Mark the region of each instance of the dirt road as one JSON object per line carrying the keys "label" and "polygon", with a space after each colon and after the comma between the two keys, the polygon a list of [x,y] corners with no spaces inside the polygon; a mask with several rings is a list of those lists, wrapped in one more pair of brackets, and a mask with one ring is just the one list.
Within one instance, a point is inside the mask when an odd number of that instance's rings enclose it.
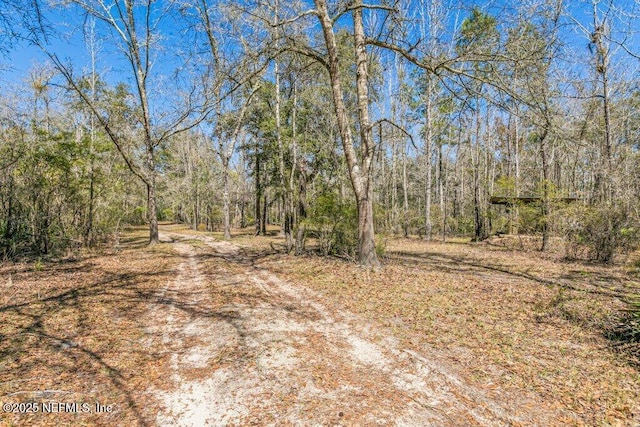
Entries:
{"label": "dirt road", "polygon": [[[182,258],[174,279],[167,283],[158,302],[149,310],[149,330],[171,354],[170,376],[172,387],[168,390],[148,390],[158,396],[163,408],[155,420],[160,426],[280,425],[353,425],[460,426],[551,425],[552,411],[537,406],[532,396],[504,394],[499,390],[479,390],[464,382],[442,354],[427,348],[420,354],[402,348],[384,329],[372,326],[356,316],[324,304],[322,298],[309,290],[281,280],[246,255],[234,244],[201,236],[188,236],[164,231],[162,238],[171,243]],[[224,304],[220,303],[220,295],[225,295]]]}

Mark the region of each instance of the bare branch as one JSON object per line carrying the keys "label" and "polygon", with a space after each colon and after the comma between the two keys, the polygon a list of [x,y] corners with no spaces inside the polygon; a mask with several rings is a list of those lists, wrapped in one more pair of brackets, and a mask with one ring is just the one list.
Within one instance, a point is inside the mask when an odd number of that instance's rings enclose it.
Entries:
{"label": "bare branch", "polygon": [[359,9],[370,9],[385,10],[391,12],[398,12],[398,10],[392,7],[387,6],[383,5],[361,4],[351,4],[336,14],[336,16],[332,20],[333,25],[345,14],[351,11]]}
{"label": "bare branch", "polygon": [[391,120],[384,118],[378,120],[370,125],[371,130],[372,129],[377,125],[379,125],[383,123],[387,123],[391,125],[402,132],[403,133],[409,138],[414,148],[417,150],[417,147],[414,140],[412,135],[403,127],[399,125]]}
{"label": "bare branch", "polygon": [[287,37],[286,41],[286,45],[282,48],[282,52],[287,51],[297,53],[302,55],[313,59],[319,63],[328,70],[329,68],[329,64],[326,57],[322,53],[315,50],[307,45],[301,45],[297,43],[295,39],[291,37]]}
{"label": "bare branch", "polygon": [[149,181],[146,175],[129,157],[123,145],[123,143],[111,126],[106,118],[101,114],[91,98],[87,96],[77,84],[73,77],[72,71],[60,61],[56,54],[53,54],[43,49],[45,53],[51,60],[54,66],[62,75],[73,90],[83,101],[89,108],[94,115],[98,120],[122,157],[130,171],[143,182],[148,185]]}
{"label": "bare branch", "polygon": [[366,43],[370,45],[378,46],[398,53],[410,62],[419,67],[425,70],[435,74],[436,72],[436,68],[426,63],[426,61],[413,54],[408,50],[394,44],[388,43],[377,39],[367,38]]}
{"label": "bare branch", "polygon": [[270,61],[270,57],[268,60],[265,60],[261,67],[258,68],[243,79],[239,81],[235,81],[235,85],[221,97],[214,102],[208,103],[200,115],[190,122],[181,127],[181,124],[193,113],[193,109],[185,113],[168,128],[157,140],[157,144],[173,136],[189,130],[197,126],[209,117],[212,111],[243,86],[250,81],[265,71]]}
{"label": "bare branch", "polygon": [[319,12],[315,9],[311,9],[311,10],[306,11],[292,18],[281,21],[277,23],[273,23],[272,22],[271,27],[278,27],[296,22],[298,20],[310,15],[314,15],[317,16]]}

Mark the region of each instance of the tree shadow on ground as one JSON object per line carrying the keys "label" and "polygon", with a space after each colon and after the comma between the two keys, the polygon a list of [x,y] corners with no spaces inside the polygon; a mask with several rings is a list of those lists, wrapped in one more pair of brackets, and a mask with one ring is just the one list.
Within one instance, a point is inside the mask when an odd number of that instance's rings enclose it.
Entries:
{"label": "tree shadow on ground", "polygon": [[631,296],[640,294],[640,288],[636,282],[617,275],[605,268],[586,271],[579,269],[566,270],[562,272],[542,271],[540,267],[533,268],[520,265],[508,265],[497,260],[478,259],[471,254],[467,256],[453,255],[431,248],[428,252],[390,251],[386,256],[391,262],[425,269],[431,269],[452,274],[466,274],[478,278],[494,281],[506,280],[516,284],[520,281],[539,284],[548,288],[558,290],[558,294],[549,301],[547,309],[581,327],[594,327],[596,331],[607,339],[613,348],[620,351],[630,364],[640,367],[640,341],[637,333],[638,329],[630,328],[638,319],[631,314],[620,310],[615,310],[602,321],[594,322],[587,311],[568,311],[565,306],[569,302],[579,299],[599,298],[604,301],[617,301],[616,306],[624,306]]}
{"label": "tree shadow on ground", "polygon": [[571,270],[559,275],[554,275],[550,273],[551,277],[544,277],[531,268],[521,269],[515,269],[501,263],[490,264],[471,257],[467,258],[438,252],[419,253],[400,251],[395,251],[387,254],[387,258],[394,261],[407,264],[444,270],[451,273],[460,272],[470,272],[482,274],[484,272],[496,273],[528,280],[550,287],[558,287],[573,290],[579,292],[594,294],[622,299],[631,293],[638,292],[640,288],[634,282],[621,280],[618,276],[602,271],[596,272],[589,272],[585,278],[585,272],[578,270]]}
{"label": "tree shadow on ground", "polygon": [[[40,401],[72,395],[90,398],[94,396],[113,396],[119,398],[123,419],[92,417],[81,421],[97,425],[127,424],[145,426],[154,424],[148,393],[144,391],[153,380],[162,381],[161,375],[150,375],[146,384],[145,370],[164,369],[157,365],[164,360],[166,370],[169,355],[163,348],[150,343],[162,341],[157,332],[146,330],[145,319],[152,309],[161,315],[171,309],[192,320],[217,321],[225,322],[235,329],[241,342],[237,354],[239,358],[248,353],[246,320],[233,310],[231,302],[286,311],[304,317],[310,316],[303,308],[291,306],[290,301],[273,300],[268,295],[239,289],[242,283],[232,286],[207,286],[197,291],[213,293],[221,304],[210,304],[206,295],[195,294],[193,290],[179,291],[162,285],[176,279],[176,270],[172,268],[156,268],[152,263],[140,271],[131,271],[125,260],[132,255],[124,254],[121,271],[110,271],[91,262],[49,265],[39,272],[36,281],[47,285],[48,293],[41,295],[31,288],[29,295],[18,301],[5,300],[5,304],[0,306],[0,367],[0,395],[14,399]],[[223,254],[207,250],[193,257],[200,263],[231,262],[244,266],[252,266],[267,254],[246,251],[235,254]],[[19,424],[35,425],[51,421],[26,415],[14,419]],[[158,252],[153,259],[175,258],[180,263],[188,262],[190,256]],[[18,286],[33,273],[29,271],[14,271],[13,287]],[[52,281],[60,282],[59,286],[51,285]]]}

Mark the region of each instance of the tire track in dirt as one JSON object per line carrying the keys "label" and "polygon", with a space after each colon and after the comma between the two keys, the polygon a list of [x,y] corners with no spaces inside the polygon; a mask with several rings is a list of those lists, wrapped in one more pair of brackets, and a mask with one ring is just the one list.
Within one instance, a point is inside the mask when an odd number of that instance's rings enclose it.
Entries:
{"label": "tire track in dirt", "polygon": [[228,344],[218,339],[218,334],[211,323],[206,320],[206,315],[202,308],[206,304],[208,291],[205,285],[205,279],[196,260],[194,248],[190,244],[178,242],[174,244],[175,251],[185,259],[179,264],[176,276],[162,291],[159,299],[160,305],[153,308],[151,316],[155,324],[152,328],[155,333],[160,336],[165,351],[171,352],[170,377],[174,383],[180,385],[180,393],[154,392],[169,411],[159,413],[156,420],[157,424],[163,426],[207,425],[216,409],[209,402],[206,389],[184,377],[191,371],[201,369],[206,367],[210,358],[214,357],[217,351]]}
{"label": "tire track in dirt", "polygon": [[[168,283],[164,293],[170,304],[155,313],[164,343],[172,353],[170,374],[175,384],[174,390],[157,394],[166,408],[157,415],[156,424],[164,426],[278,425],[371,425],[438,426],[479,425],[485,426],[524,425],[552,425],[553,413],[535,407],[535,403],[523,395],[516,400],[498,400],[464,382],[442,360],[402,349],[394,339],[351,313],[329,309],[318,294],[282,280],[267,270],[251,263],[234,244],[197,236],[219,260],[242,267],[238,273],[220,277],[204,277],[193,246],[179,241],[173,245],[183,258],[174,280]],[[209,293],[223,292],[226,288],[243,297],[217,308],[214,316],[205,310]],[[206,369],[210,362],[223,359],[225,363]],[[193,239],[194,236],[171,234],[175,239]]]}

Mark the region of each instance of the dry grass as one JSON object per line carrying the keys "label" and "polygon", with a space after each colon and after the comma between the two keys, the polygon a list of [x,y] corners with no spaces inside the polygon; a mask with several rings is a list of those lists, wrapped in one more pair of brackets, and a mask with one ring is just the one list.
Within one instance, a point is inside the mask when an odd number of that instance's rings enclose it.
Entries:
{"label": "dry grass", "polygon": [[638,291],[638,283],[633,281],[624,268],[561,262],[555,257],[532,252],[508,250],[495,241],[491,244],[449,243],[427,242],[411,239],[392,239],[388,241],[384,270],[377,272],[367,271],[344,261],[311,256],[301,257],[272,256],[262,265],[298,284],[320,291],[335,305],[365,316],[377,323],[388,327],[406,346],[418,350],[431,346],[443,351],[462,368],[463,375],[484,389],[523,390],[535,393],[549,406],[564,409],[569,416],[557,422],[561,425],[636,425],[640,420],[640,372],[629,360],[615,350],[604,335],[624,307],[619,298],[625,292]]}
{"label": "dry grass", "polygon": [[[384,269],[374,273],[339,259],[310,256],[296,257],[273,253],[283,243],[279,237],[254,237],[249,233],[238,233],[232,240],[243,248],[246,262],[267,268],[294,283],[321,292],[329,305],[354,312],[389,330],[408,348],[423,352],[434,347],[458,366],[463,377],[489,393],[530,392],[547,406],[563,409],[567,418],[557,420],[558,425],[637,425],[640,420],[640,371],[604,337],[624,306],[619,295],[638,290],[637,269],[623,266],[608,267],[559,261],[561,257],[508,249],[498,241],[485,244],[427,242],[411,239],[388,239]],[[181,259],[169,245],[146,246],[146,229],[128,231],[118,253],[59,263],[34,262],[0,265],[0,394],[2,402],[82,402],[114,405],[114,412],[106,414],[0,414],[0,425],[152,425],[159,405],[148,389],[168,389],[171,351],[157,344],[163,340],[148,330],[149,308],[164,303],[160,290],[174,277]],[[246,268],[211,255],[196,237],[204,233],[192,232],[204,276],[228,281]],[[255,297],[234,285],[207,298],[208,310]],[[230,362],[219,358],[207,370]],[[187,234],[187,228],[175,225],[174,231]],[[217,239],[223,239],[221,233],[207,233]],[[233,350],[227,357],[242,357]]]}
{"label": "dry grass", "polygon": [[48,425],[55,426],[74,425],[145,425],[147,417],[154,412],[154,397],[144,393],[151,384],[162,384],[167,358],[156,348],[150,348],[143,320],[148,313],[148,302],[157,298],[157,291],[171,277],[178,260],[168,245],[146,246],[146,230],[140,229],[127,233],[119,253],[91,257],[76,261],[53,263],[42,262],[0,265],[0,394],[2,402],[19,403],[75,402],[91,404],[92,409],[95,403],[114,405],[112,413],[86,413],[24,414],[0,413],[0,425]]}

